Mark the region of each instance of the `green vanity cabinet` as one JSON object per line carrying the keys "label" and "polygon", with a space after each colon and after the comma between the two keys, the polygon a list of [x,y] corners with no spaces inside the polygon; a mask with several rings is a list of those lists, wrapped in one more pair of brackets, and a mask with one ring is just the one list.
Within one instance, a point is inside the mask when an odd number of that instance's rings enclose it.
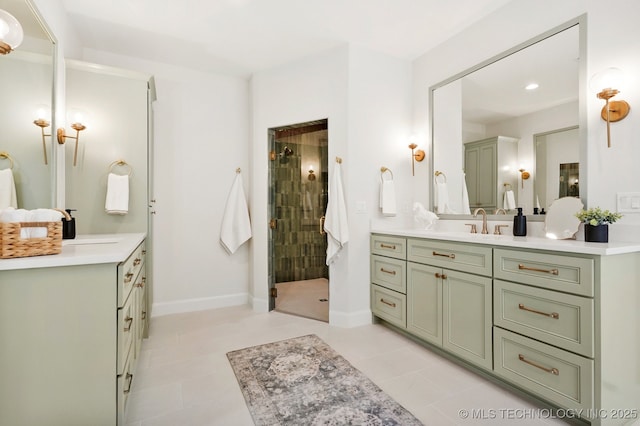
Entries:
{"label": "green vanity cabinet", "polygon": [[[407,331],[428,342],[441,347],[461,358],[486,369],[492,369],[492,281],[490,277],[460,271],[453,269],[472,270],[490,274],[491,250],[481,247],[414,239],[407,239]],[[447,264],[450,268],[441,268],[443,264]]]}
{"label": "green vanity cabinet", "polygon": [[[383,289],[399,299],[394,302],[398,318],[406,304],[406,320],[394,322],[372,302],[373,315],[401,328],[405,332],[457,359],[464,360],[467,368],[476,369],[549,406],[558,408],[569,416],[596,425],[626,425],[640,419],[640,244],[622,244],[597,246],[576,241],[555,242],[551,240],[530,238],[523,242],[487,238],[485,243],[423,238],[406,232],[401,236],[373,232],[372,237],[372,265],[388,264],[398,268],[396,286],[403,286],[400,271],[406,272],[406,285],[391,291],[372,268],[372,295]],[[380,251],[382,240],[390,255]]]}
{"label": "green vanity cabinet", "polygon": [[127,403],[139,355],[140,342],[148,328],[148,319],[142,314],[146,309],[145,249],[143,240],[123,262],[110,262],[0,270],[0,394],[0,424],[15,426],[48,425],[52,426],[123,425]]}

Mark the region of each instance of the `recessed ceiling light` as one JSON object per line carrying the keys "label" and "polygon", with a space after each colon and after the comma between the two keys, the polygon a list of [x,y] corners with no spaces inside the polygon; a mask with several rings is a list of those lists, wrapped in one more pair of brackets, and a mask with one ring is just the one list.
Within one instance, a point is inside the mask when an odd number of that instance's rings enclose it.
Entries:
{"label": "recessed ceiling light", "polygon": [[538,88],[540,86],[536,83],[530,83],[524,88],[527,90],[534,90]]}

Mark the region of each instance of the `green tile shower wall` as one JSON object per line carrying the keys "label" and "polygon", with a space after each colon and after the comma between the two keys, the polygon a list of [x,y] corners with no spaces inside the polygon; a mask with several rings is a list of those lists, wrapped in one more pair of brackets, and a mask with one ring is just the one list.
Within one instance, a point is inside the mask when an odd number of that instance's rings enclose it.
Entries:
{"label": "green tile shower wall", "polygon": [[325,264],[326,256],[326,235],[320,235],[320,219],[325,211],[327,199],[327,173],[316,173],[316,180],[309,182],[307,172],[302,167],[302,154],[305,150],[316,149],[323,165],[327,165],[328,151],[326,146],[306,146],[291,141],[290,137],[285,141],[276,141],[276,153],[282,153],[285,145],[294,150],[291,156],[278,155],[275,161],[274,171],[277,178],[275,184],[275,197],[277,229],[273,234],[274,242],[274,271],[276,283],[321,278],[328,278],[328,269]]}

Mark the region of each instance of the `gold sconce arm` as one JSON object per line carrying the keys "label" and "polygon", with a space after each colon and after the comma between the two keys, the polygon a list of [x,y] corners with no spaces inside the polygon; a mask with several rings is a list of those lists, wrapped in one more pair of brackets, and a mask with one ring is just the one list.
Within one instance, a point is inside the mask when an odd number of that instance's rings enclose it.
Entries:
{"label": "gold sconce arm", "polygon": [[426,154],[425,154],[424,150],[418,150],[414,152],[415,148],[419,147],[416,143],[412,143],[407,146],[411,149],[412,153],[412,175],[415,176],[415,161],[420,162],[424,160]]}
{"label": "gold sconce arm", "polygon": [[610,123],[619,121],[625,118],[628,114],[630,110],[629,104],[623,100],[617,100],[611,101],[609,100],[620,92],[616,89],[606,88],[597,94],[597,98],[605,100],[605,105],[601,111],[601,118],[607,122],[607,146],[611,147],[610,127]]}
{"label": "gold sconce arm", "polygon": [[77,154],[78,148],[79,136],[79,132],[87,128],[80,123],[74,123],[70,126],[76,131],[76,136],[72,136],[66,135],[65,129],[61,128],[57,129],[57,139],[59,144],[64,144],[67,138],[75,139],[76,143],[75,144],[73,165],[76,166],[77,162]]}
{"label": "gold sconce arm", "polygon": [[50,123],[47,121],[43,119],[36,119],[33,123],[41,128],[41,131],[42,139],[44,158],[44,162],[46,166],[48,163],[46,145],[45,137],[50,136],[52,135],[50,134],[45,134],[44,128],[49,127]]}

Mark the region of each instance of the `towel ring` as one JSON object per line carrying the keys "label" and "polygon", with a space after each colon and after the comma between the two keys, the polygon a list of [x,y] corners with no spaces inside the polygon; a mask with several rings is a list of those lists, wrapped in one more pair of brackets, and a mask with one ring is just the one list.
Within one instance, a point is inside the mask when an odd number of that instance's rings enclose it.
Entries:
{"label": "towel ring", "polygon": [[0,152],[0,158],[3,158],[9,161],[10,163],[9,169],[13,169],[14,163],[13,159],[12,158],[8,153],[9,152]]}
{"label": "towel ring", "polygon": [[117,160],[113,162],[112,162],[109,167],[109,172],[112,172],[115,166],[124,166],[128,167],[128,171],[127,176],[131,176],[132,172],[132,168],[131,165],[130,165],[123,160]]}
{"label": "towel ring", "polygon": [[380,169],[381,174],[380,179],[381,177],[381,181],[384,181],[384,174],[385,172],[389,172],[391,176],[391,180],[395,179],[394,178],[393,174],[391,170],[384,166],[383,165]]}
{"label": "towel ring", "polygon": [[341,157],[337,157],[335,158],[336,162],[336,163],[340,164],[342,163],[342,159]]}
{"label": "towel ring", "polygon": [[434,179],[437,184],[438,180],[438,177],[441,176],[442,176],[444,180],[443,183],[446,183],[447,181],[446,175],[442,172],[438,171],[435,171],[434,176],[435,176]]}
{"label": "towel ring", "polygon": [[512,185],[509,183],[504,183],[503,185],[507,191],[512,189]]}

